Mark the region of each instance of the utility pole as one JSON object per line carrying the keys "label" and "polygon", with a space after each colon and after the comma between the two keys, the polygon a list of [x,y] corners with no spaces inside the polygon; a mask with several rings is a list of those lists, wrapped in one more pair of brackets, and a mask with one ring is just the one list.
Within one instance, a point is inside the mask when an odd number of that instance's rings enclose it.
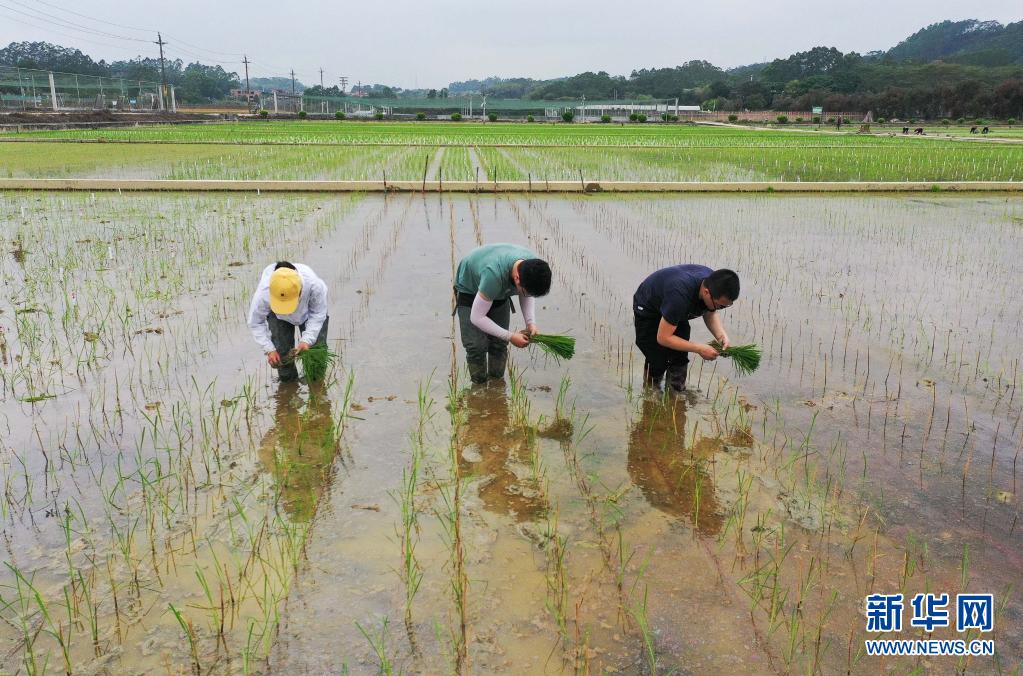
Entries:
{"label": "utility pole", "polygon": [[340,76],[339,79],[341,90],[341,92],[343,95],[347,87],[348,81],[348,76]]}
{"label": "utility pole", "polygon": [[166,43],[162,39],[162,35],[158,31],[158,41],[154,42],[159,46],[160,57],[161,73],[160,110],[164,109],[164,94],[167,86],[163,48]]}
{"label": "utility pole", "polygon": [[247,55],[244,55],[243,62],[245,66],[245,79],[246,91],[247,111],[251,112],[252,108],[251,103],[251,92],[249,80],[249,71],[248,67],[250,62],[247,58]]}
{"label": "utility pole", "polygon": [[325,70],[321,67],[319,70],[320,76],[320,84],[321,90],[323,89],[324,85],[323,77],[324,71]]}
{"label": "utility pole", "polygon": [[296,93],[295,74],[293,68],[290,73],[292,81],[292,94],[295,95]]}

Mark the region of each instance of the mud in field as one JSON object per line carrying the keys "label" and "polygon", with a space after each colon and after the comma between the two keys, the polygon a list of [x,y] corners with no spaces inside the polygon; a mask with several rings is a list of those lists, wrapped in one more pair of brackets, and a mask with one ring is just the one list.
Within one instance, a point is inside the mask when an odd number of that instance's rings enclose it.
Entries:
{"label": "mud in field", "polygon": [[[1018,342],[1023,302],[1010,291],[1021,278],[1023,199],[996,197],[781,197],[557,198],[444,196],[256,197],[0,194],[0,222],[8,252],[2,268],[10,299],[1,314],[4,531],[8,565],[0,574],[0,670],[124,671],[153,669],[293,673],[371,673],[388,667],[415,672],[743,672],[1013,671],[1023,659],[1023,556],[1016,467],[1023,438]],[[760,343],[766,355],[758,373],[739,380],[727,360],[691,363],[687,396],[669,399],[640,389],[641,356],[632,346],[631,294],[648,271],[689,260],[740,272],[743,295],[722,317],[732,341]],[[537,303],[540,327],[578,338],[576,358],[559,364],[529,350],[515,350],[507,378],[470,388],[450,304],[453,264],[476,245],[499,240],[529,245],[555,269],[552,293]],[[342,357],[326,387],[277,385],[242,321],[262,266],[281,257],[310,264],[330,286],[330,344]],[[925,636],[909,624],[909,597],[924,591],[994,593],[996,657],[877,658],[864,655],[865,595],[906,593],[905,639]],[[977,639],[950,627],[934,637]],[[697,319],[694,340],[710,338]]]}

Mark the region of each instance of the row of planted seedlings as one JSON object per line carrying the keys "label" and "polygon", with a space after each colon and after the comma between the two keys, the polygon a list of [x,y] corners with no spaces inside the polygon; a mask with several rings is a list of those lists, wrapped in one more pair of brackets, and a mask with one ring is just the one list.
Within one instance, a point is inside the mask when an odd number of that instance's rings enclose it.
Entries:
{"label": "row of planted seedlings", "polygon": [[[923,368],[943,370],[952,384],[978,388],[991,405],[1013,408],[1020,376],[1018,358],[1000,347],[1021,325],[1011,307],[998,307],[976,318],[969,302],[970,288],[993,287],[1013,269],[1007,253],[1014,245],[1012,202],[978,216],[995,221],[991,225],[974,223],[974,205],[959,201],[967,211],[949,225],[949,247],[929,246],[939,227],[925,220],[933,209],[945,210],[956,203],[919,206],[903,199],[834,201],[841,209],[812,205],[817,212],[808,220],[792,223],[790,214],[795,205],[806,206],[806,200],[731,200],[737,210],[723,217],[696,199],[683,210],[636,202],[626,209],[605,200],[588,210],[582,202],[575,203],[575,212],[592,220],[595,229],[624,248],[630,256],[654,268],[682,258],[695,245],[760,279],[770,279],[756,299],[750,326],[764,332],[775,347],[784,342],[786,361],[794,349],[804,352],[816,343],[828,347],[830,368],[866,366],[866,350],[851,339],[854,331],[863,331],[904,358],[911,358]],[[910,260],[931,267],[954,265],[966,248],[981,262],[976,271],[964,270],[965,280],[955,279],[940,288],[930,285],[876,302],[893,275],[905,276],[908,285],[921,268]],[[868,270],[858,258],[854,266],[839,259],[812,259],[796,242],[817,238],[823,246],[854,249],[876,239],[877,256],[870,256]],[[742,235],[726,255],[704,224],[710,219]],[[791,320],[793,310],[808,316],[809,312],[840,315],[840,320],[822,328]],[[957,310],[945,327],[935,321],[936,310],[951,299]],[[814,280],[807,283],[807,275],[779,272],[781,266],[809,268]],[[784,236],[769,236],[775,222],[787,223]],[[783,300],[796,294],[803,298],[799,307],[782,306]],[[885,225],[898,217],[917,221],[904,227]],[[817,223],[827,223],[827,236],[820,237]],[[981,228],[989,233],[983,240],[973,236]],[[882,373],[886,373],[892,357],[887,353]],[[880,245],[893,238],[898,248]],[[769,254],[757,255],[765,247]]]}
{"label": "row of planted seedlings", "polygon": [[167,164],[179,164],[199,165],[208,162],[223,163],[252,149],[207,145],[149,145],[145,149],[129,144],[80,143],[64,143],[56,146],[51,142],[29,143],[9,143],[4,145],[5,167],[0,172],[0,178],[56,178],[79,177],[120,179],[135,178],[167,178]]}
{"label": "row of planted seedlings", "polygon": [[115,141],[198,143],[281,143],[336,144],[381,143],[420,145],[542,145],[673,146],[687,147],[716,146],[752,147],[779,145],[798,147],[830,147],[847,145],[889,147],[949,147],[955,142],[930,139],[896,139],[880,136],[826,134],[817,135],[779,130],[770,131],[697,125],[607,125],[519,124],[430,123],[426,125],[413,123],[367,123],[347,121],[308,121],[260,121],[214,124],[151,125],[120,128],[10,132],[10,136],[55,139],[99,139]]}
{"label": "row of planted seedlings", "polygon": [[[949,417],[942,421],[935,415],[934,390],[921,385],[924,397],[903,394],[902,357],[892,350],[884,351],[883,363],[870,372],[866,353],[855,356],[851,349],[845,359],[832,360],[832,380],[828,380],[827,362],[821,349],[821,341],[809,341],[796,335],[790,337],[786,345],[794,344],[797,350],[812,354],[817,351],[815,363],[795,361],[795,367],[804,371],[800,378],[805,378],[804,386],[794,383],[794,394],[797,398],[804,391],[805,401],[793,410],[791,397],[779,398],[777,404],[772,406],[783,413],[782,417],[792,429],[799,430],[803,424],[811,424],[801,411],[820,411],[823,417],[831,418],[818,427],[826,440],[821,444],[833,449],[826,454],[827,461],[822,469],[804,473],[805,477],[828,476],[828,471],[843,473],[847,461],[855,467],[854,472],[864,483],[863,490],[870,500],[874,500],[872,516],[878,519],[877,524],[884,524],[892,504],[890,500],[884,500],[887,488],[883,485],[876,485],[876,479],[867,471],[868,463],[876,466],[878,462],[877,452],[869,448],[875,443],[883,453],[883,438],[886,432],[900,444],[905,444],[906,427],[921,445],[915,452],[923,456],[923,449],[929,442],[932,448],[939,444],[941,448],[955,449],[950,455],[950,460],[958,456],[959,465],[963,472],[963,485],[966,486],[970,463],[969,458],[974,443],[970,440],[973,421],[968,419],[965,431],[960,427],[957,435],[954,431],[960,424],[953,422],[954,443],[948,431]],[[997,429],[987,429],[990,457],[990,468],[985,461],[983,473],[976,469],[969,475],[971,482],[978,473],[976,484],[982,488],[981,502],[993,508],[998,506],[998,497],[1011,499],[1011,491],[999,490],[1008,484],[1011,489],[1013,480],[1011,475],[994,470],[1005,467],[1005,450],[1010,451],[1009,460],[1013,457],[1011,453],[1018,445],[1017,441],[1003,430],[1000,440],[996,424],[991,426]],[[735,322],[728,325],[740,335],[757,336],[766,343],[768,339],[761,324],[750,326],[745,318]],[[954,538],[951,545],[949,541],[940,543],[944,551],[940,565],[945,572],[961,564],[959,560],[961,552],[949,554],[956,547]],[[867,447],[851,456],[837,451],[845,447],[842,437],[842,431],[846,426],[851,427],[850,431],[857,445],[865,443]],[[874,441],[871,443],[871,406],[886,410],[884,422],[877,431],[878,418],[874,419]],[[847,405],[838,408],[841,413],[850,413],[853,419],[852,424],[830,412],[835,409],[836,396],[845,401]],[[919,521],[915,524],[910,520],[910,528],[921,528],[920,538],[935,537],[935,532],[926,533],[930,526]],[[896,425],[888,426],[888,415],[894,418],[893,410],[900,411],[899,429],[901,434],[892,434]],[[1002,521],[997,528],[1003,529],[1011,536],[1013,531],[1011,511],[1008,522]],[[854,614],[860,610],[853,605],[854,610],[847,614],[848,626],[853,626],[858,622]],[[968,548],[977,534],[964,533],[961,542]],[[763,319],[768,331],[772,329],[769,315]],[[718,369],[716,365],[707,367],[708,372],[712,374]],[[815,450],[809,457],[816,460],[821,454]],[[849,374],[860,374],[853,382],[849,382]],[[912,406],[913,402],[927,405],[924,409]],[[856,397],[862,397],[859,409],[857,414]],[[847,392],[853,392],[856,396],[846,399]],[[972,496],[971,510],[978,500]],[[882,498],[880,502],[875,501],[879,491]],[[784,508],[787,515],[793,507],[789,506]],[[883,391],[884,396],[882,401],[876,400]],[[986,552],[989,558],[994,553],[990,549]],[[950,406],[954,417],[956,407]],[[874,415],[878,416],[880,412],[875,409]],[[824,347],[831,347],[830,340]],[[849,604],[849,596],[843,600]],[[740,332],[735,326],[743,327]],[[790,429],[789,436],[795,435]],[[782,410],[782,400],[786,406]],[[882,466],[888,462],[881,460]],[[879,525],[883,532],[885,526]],[[907,382],[905,388],[910,389]]]}
{"label": "row of planted seedlings", "polygon": [[603,147],[583,148],[486,148],[490,180],[531,180],[541,189],[546,181],[767,181],[970,181],[987,180],[1016,181],[1023,177],[1020,170],[1023,148],[996,146],[965,146],[959,144],[948,147],[880,147],[872,145],[857,147],[795,148],[781,145],[754,148],[620,149]]}
{"label": "row of planted seedlings", "polygon": [[[174,406],[168,413],[154,412],[132,455],[137,468],[130,472],[120,464],[127,450],[88,469],[104,502],[87,510],[75,497],[55,506],[53,518],[40,533],[48,540],[56,534],[64,540],[47,565],[20,566],[17,558],[7,566],[14,579],[3,586],[8,625],[20,633],[15,664],[31,674],[57,667],[69,673],[108,665],[126,669],[147,669],[162,665],[189,666],[196,674],[211,670],[260,670],[275,638],[283,603],[299,565],[322,478],[295,489],[307,473],[328,473],[339,444],[351,391],[350,376],[340,389],[324,390],[309,397],[337,397],[342,403],[336,415],[323,419],[314,400],[300,415],[299,430],[279,430],[294,437],[283,447],[261,448],[274,433],[261,418],[251,382],[234,398],[214,386],[180,395],[192,405]],[[199,429],[189,429],[201,418]]]}
{"label": "row of planted seedlings", "polygon": [[381,146],[370,147],[332,146],[305,147],[299,146],[268,146],[229,148],[220,146],[221,155],[193,161],[175,163],[164,177],[177,180],[225,179],[266,180],[414,180],[417,176],[417,164],[424,149],[411,147]]}
{"label": "row of planted seedlings", "polygon": [[[881,533],[893,510],[904,512],[888,493],[913,495],[911,511],[897,514],[898,530],[908,529],[914,542],[929,544],[941,559],[934,566],[946,572],[961,564],[963,551],[973,547],[973,561],[985,561],[989,573],[992,560],[1001,558],[1000,547],[992,547],[985,530],[1018,538],[1015,461],[1019,454],[1018,411],[1013,407],[1015,359],[995,344],[993,359],[1001,359],[1000,372],[967,376],[949,365],[966,360],[954,343],[947,358],[933,348],[933,330],[923,341],[897,340],[887,346],[888,325],[882,331],[864,315],[878,304],[862,303],[855,313],[835,313],[856,327],[819,336],[822,317],[862,290],[851,280],[823,275],[807,284],[805,276],[782,273],[767,266],[762,278],[771,280],[763,299],[728,326],[763,343],[775,379],[779,373],[790,383],[790,390],[765,399],[786,423],[797,428],[816,425],[826,444],[857,449],[850,454],[827,453],[831,473],[844,473],[847,462],[861,479],[864,499],[870,501]],[[697,206],[672,213],[660,206],[660,219],[645,218],[644,223],[663,221],[662,235],[699,241],[723,227],[745,230],[743,205],[728,202],[740,210],[730,226],[714,223],[722,218]],[[1012,205],[963,203],[963,207],[995,223],[985,226],[996,247],[1011,246]],[[797,232],[776,239],[777,244],[794,250],[775,256],[773,238],[765,236],[754,239],[765,251],[763,257],[750,256],[749,267],[755,270],[774,260],[785,266],[788,259],[801,258]],[[866,233],[881,230],[866,217],[864,226],[854,219],[863,201],[839,203],[836,208],[850,214],[845,222],[831,214],[809,222],[825,221],[837,231],[850,226]],[[929,241],[914,220],[929,208],[904,203],[908,223],[893,232],[913,248]],[[658,240],[658,230],[646,228],[638,240],[646,256],[671,256],[669,242]],[[986,275],[1004,275],[1011,262],[998,250],[977,254]],[[807,311],[782,299],[803,297],[814,321],[793,323],[787,320]],[[849,345],[851,331],[879,332],[880,344],[863,345],[862,336]],[[754,199],[765,227],[772,227],[773,206]],[[959,514],[958,502],[963,513],[976,517],[975,528],[952,526]],[[934,481],[937,474],[941,499],[924,498],[921,489]],[[605,233],[636,227],[612,213],[613,224]],[[891,265],[881,283],[898,285],[899,266]],[[871,206],[890,216],[900,203],[887,200]],[[991,582],[1003,590],[1011,572],[994,574]],[[749,252],[740,238],[729,245],[742,258]],[[981,338],[981,354],[987,354],[992,341],[989,333]],[[919,303],[909,309],[926,317],[929,306]],[[1011,330],[1013,323],[994,321],[995,331]],[[926,259],[945,254],[940,250],[919,252]],[[889,324],[904,321],[894,313],[883,318]],[[877,467],[886,468],[887,479],[880,482]],[[850,240],[848,250],[861,250]],[[764,382],[753,376],[754,388]],[[835,290],[832,279],[843,283]],[[828,250],[843,250],[829,243]],[[895,468],[906,464],[910,472]],[[1005,603],[1015,602],[1008,593]],[[947,289],[956,289],[957,279]]]}
{"label": "row of planted seedlings", "polygon": [[[148,373],[135,374],[141,382],[168,368],[169,358],[179,360],[208,345],[210,334],[201,327],[207,305],[218,305],[217,315],[230,314],[244,300],[269,253],[285,236],[299,248],[329,228],[357,201],[349,198],[328,202],[221,197],[200,198],[68,194],[52,195],[9,193],[4,197],[6,235],[16,254],[4,261],[4,278],[19,290],[12,296],[13,311],[3,319],[0,349],[6,367],[0,374],[0,386],[9,398],[24,403],[43,402],[79,388],[77,382],[123,361],[132,362],[145,355]],[[189,330],[165,333],[164,324],[170,321]],[[186,350],[185,342],[200,341]],[[153,353],[153,341],[161,351]]]}
{"label": "row of planted seedlings", "polygon": [[[258,473],[253,443],[261,429],[257,383],[228,376],[223,384],[187,375],[204,358],[183,348],[210,350],[206,327],[227,321],[251,293],[252,275],[233,279],[229,268],[189,262],[198,253],[224,262],[243,238],[245,255],[261,256],[276,246],[270,227],[287,227],[264,200],[252,214],[246,199],[233,218],[254,221],[251,234],[244,225],[205,230],[188,228],[184,210],[169,220],[184,223],[191,247],[161,249],[170,259],[157,271],[147,269],[160,245],[144,244],[147,255],[130,254],[124,242],[144,241],[149,235],[140,230],[129,236],[107,233],[109,244],[74,239],[83,254],[93,249],[130,255],[103,255],[104,263],[118,268],[107,285],[92,285],[87,255],[67,259],[87,267],[55,272],[48,267],[71,243],[60,239],[90,234],[83,218],[78,229],[62,229],[60,217],[45,231],[58,240],[31,239],[23,263],[34,312],[22,313],[49,322],[24,331],[10,348],[11,363],[28,370],[43,364],[45,344],[21,336],[61,334],[104,347],[84,362],[50,360],[50,372],[32,375],[34,386],[52,394],[8,399],[25,442],[5,466],[4,516],[10,562],[2,583],[7,628],[19,649],[11,652],[10,663],[34,672],[56,664],[119,663],[127,667],[158,659],[201,667],[207,661],[258,659],[269,647],[278,610],[302,542],[304,525],[291,522],[280,505],[269,460]],[[150,330],[100,325],[91,333],[67,333],[75,321],[95,316],[89,309],[109,307],[112,297],[130,310],[124,322],[161,322]],[[209,302],[193,302],[186,314],[154,312],[147,300],[165,311],[186,292],[213,292]],[[84,281],[72,286],[75,303],[65,304],[65,325],[59,324],[60,299],[44,295],[76,275]],[[290,234],[297,243],[328,226],[312,213]],[[61,208],[73,203],[82,217],[99,201],[90,196],[61,197]],[[201,200],[198,215],[215,221],[205,209],[230,207],[230,200]],[[145,205],[174,209],[184,198],[137,199]],[[5,367],[11,387],[20,387],[25,377]],[[138,207],[130,198],[109,196],[102,201]],[[147,299],[144,284],[165,285]],[[140,263],[146,277],[135,277],[131,263]],[[178,279],[181,264],[190,266],[186,280]],[[51,388],[57,383],[77,386],[60,392]]]}

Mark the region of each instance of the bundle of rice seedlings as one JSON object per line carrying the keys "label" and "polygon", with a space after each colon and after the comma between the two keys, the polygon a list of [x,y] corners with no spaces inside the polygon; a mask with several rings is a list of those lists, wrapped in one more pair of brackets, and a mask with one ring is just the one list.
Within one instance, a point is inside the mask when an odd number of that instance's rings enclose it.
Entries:
{"label": "bundle of rice seedlings", "polygon": [[331,364],[338,358],[337,354],[333,352],[324,344],[321,344],[313,346],[306,350],[297,354],[297,359],[301,362],[306,378],[307,382],[317,382],[323,380]]}
{"label": "bundle of rice seedlings", "polygon": [[756,371],[760,364],[762,353],[760,348],[755,344],[751,344],[736,346],[729,346],[727,349],[723,348],[720,342],[715,340],[709,343],[711,347],[718,351],[721,356],[732,359],[734,365],[736,370],[739,375],[748,375]]}
{"label": "bundle of rice seedlings", "polygon": [[574,355],[576,339],[570,336],[543,334],[530,335],[530,345],[536,345],[543,351],[557,360],[564,359],[571,359]]}

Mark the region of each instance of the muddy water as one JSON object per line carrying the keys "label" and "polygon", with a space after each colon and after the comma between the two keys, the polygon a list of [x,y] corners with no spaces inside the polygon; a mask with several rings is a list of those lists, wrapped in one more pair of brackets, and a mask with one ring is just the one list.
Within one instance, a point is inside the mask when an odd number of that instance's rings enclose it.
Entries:
{"label": "muddy water", "polygon": [[[971,323],[984,322],[991,345],[1010,345],[1019,303],[1010,298],[987,319],[967,303],[966,278],[990,273],[989,286],[1017,278],[1019,201],[939,199],[912,202],[888,199],[486,200],[427,200],[394,256],[406,275],[385,275],[358,330],[387,340],[352,340],[346,356],[374,397],[352,430],[356,474],[331,495],[308,548],[313,574],[300,576],[272,662],[281,668],[330,670],[344,654],[350,667],[369,670],[379,661],[356,621],[398,665],[431,671],[452,657],[451,567],[430,482],[421,489],[422,528],[416,552],[425,573],[405,627],[396,503],[381,491],[397,489],[416,419],[417,384],[432,382],[435,471],[444,474],[448,416],[443,409],[452,338],[441,302],[423,308],[425,298],[446,298],[451,251],[443,228],[454,226],[456,259],[479,241],[527,241],[556,266],[555,292],[542,304],[541,325],[549,331],[570,331],[581,340],[578,358],[561,367],[518,354],[533,414],[552,418],[561,375],[571,378],[570,396],[589,433],[577,444],[544,438],[542,421],[531,431],[515,424],[508,383],[463,398],[466,429],[458,439],[459,469],[468,486],[462,507],[469,586],[469,660],[479,670],[544,671],[580,665],[629,670],[649,669],[638,614],[648,620],[658,667],[710,672],[732,664],[759,670],[875,668],[862,653],[864,594],[882,589],[963,588],[962,555],[968,550],[966,588],[1004,592],[1021,579],[1011,463],[1020,437],[1018,405],[982,379],[1016,386],[1011,352],[963,342]],[[735,340],[755,340],[778,351],[754,378],[725,386],[728,364],[693,366],[694,398],[667,407],[630,388],[639,372],[630,348],[629,295],[646,271],[676,260],[700,260],[741,270],[747,291],[726,322]],[[550,527],[554,515],[565,544],[568,618],[562,635],[552,608]],[[998,632],[1002,666],[1019,661],[1018,602],[1008,594]],[[948,360],[937,365],[913,330],[942,323],[951,330]],[[773,610],[755,583],[766,559],[779,560]],[[965,376],[966,354],[981,349],[988,375]],[[967,457],[984,447],[984,472],[966,468]],[[547,485],[539,488],[531,454],[541,456]],[[986,261],[965,272],[952,264],[966,258]],[[736,505],[744,505],[742,537],[736,537]],[[855,310],[877,314],[873,325],[856,320]],[[964,249],[983,228],[988,240]],[[969,668],[992,669],[995,663],[973,660]],[[881,298],[882,286],[906,291]],[[927,420],[934,400],[946,407]],[[823,256],[841,247],[853,256]]]}
{"label": "muddy water", "polygon": [[[75,501],[147,513],[138,480],[91,480],[78,461],[54,466],[17,448],[63,449],[71,458],[122,457],[123,472],[182,443],[170,422],[155,444],[146,431],[154,400],[198,440],[217,408],[240,412],[217,423],[214,443],[184,443],[182,473],[216,456],[230,469],[205,473],[180,510],[194,525],[149,555],[149,535],[140,535],[118,571],[85,574],[112,581],[99,615],[124,625],[105,633],[95,651],[84,619],[67,631],[75,662],[92,671],[173,667],[311,673],[372,672],[384,661],[406,670],[536,673],[578,670],[717,672],[742,671],[1012,670],[1023,654],[1017,587],[1023,579],[1015,462],[1021,440],[1017,343],[1022,301],[1003,291],[1020,278],[1022,200],[986,198],[730,197],[579,199],[368,196],[319,225],[279,199],[251,198],[266,218],[292,224],[287,241],[262,241],[234,275],[209,284],[200,300],[174,296],[163,333],[142,336],[168,345],[151,353],[99,362],[79,377],[81,391],[104,390],[73,405],[74,393],[30,405],[8,369],[5,533],[10,557],[59,609],[66,577],[64,533],[45,510]],[[687,397],[667,400],[638,390],[639,356],[631,346],[630,295],[645,273],[683,260],[736,268],[743,277],[743,298],[723,318],[733,342],[758,341],[767,353],[759,373],[738,381],[727,362],[692,364]],[[556,284],[537,312],[543,330],[577,336],[577,357],[561,365],[515,350],[515,377],[468,389],[450,306],[451,266],[479,242],[527,243],[553,264]],[[338,381],[322,392],[276,386],[240,323],[255,274],[275,255],[308,262],[330,285],[331,339],[342,356]],[[997,658],[915,660],[864,657],[863,597],[872,592],[961,591],[995,593]],[[195,571],[214,571],[233,556],[243,563],[213,589],[270,586],[275,594],[241,598],[222,632]],[[412,540],[421,581],[411,595],[403,575],[402,482],[421,429],[421,462],[411,506],[418,519]],[[50,627],[30,602],[4,632],[5,670],[26,669],[22,616],[30,629]],[[26,240],[27,258],[4,263],[7,279],[29,279],[48,264],[32,251],[74,243]],[[72,539],[101,562],[125,537],[116,527]],[[247,640],[248,620],[262,617],[268,603],[281,614],[261,641]],[[334,440],[348,373],[355,383],[340,445]],[[60,643],[43,635],[32,653],[60,664]],[[264,514],[263,536],[247,538],[238,518]],[[9,323],[37,317],[10,310],[1,315],[7,335],[31,335]],[[167,603],[183,610],[197,643],[194,653]],[[98,410],[85,444],[74,409]],[[210,324],[218,330],[198,351],[183,349]],[[126,395],[115,383],[144,374],[146,384]],[[11,232],[17,228],[22,198],[8,196]],[[312,197],[301,202],[330,210],[337,200]],[[132,599],[130,614],[113,609],[113,597]],[[7,576],[4,599],[17,596],[18,581]],[[111,215],[138,198],[126,196],[109,205]],[[465,630],[453,595],[463,589]],[[455,544],[447,527],[457,513],[460,531]],[[82,207],[53,205],[50,218]],[[244,559],[278,562],[251,568]]]}

